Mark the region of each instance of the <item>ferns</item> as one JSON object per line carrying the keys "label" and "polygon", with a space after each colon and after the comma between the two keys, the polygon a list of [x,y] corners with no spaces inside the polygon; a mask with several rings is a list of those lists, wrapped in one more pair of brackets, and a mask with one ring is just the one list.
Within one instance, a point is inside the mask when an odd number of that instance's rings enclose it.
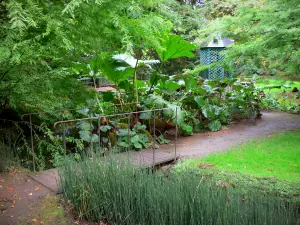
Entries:
{"label": "ferns", "polygon": [[240,72],[252,74],[254,73],[261,74],[276,74],[279,70],[289,74],[299,74],[300,68],[299,58],[300,54],[299,47],[300,21],[299,17],[300,13],[299,1],[295,0],[287,0],[281,1],[277,0],[275,1],[266,1],[265,6],[241,7],[236,16],[226,17],[222,22],[224,35],[229,36],[236,40],[235,44],[228,53],[228,59],[229,65],[233,58],[238,65]]}
{"label": "ferns", "polygon": [[[9,16],[11,25],[11,29],[15,29],[19,30],[20,33],[24,31],[30,27],[35,27],[38,25],[37,24],[33,17],[36,13],[41,12],[41,9],[39,8],[37,4],[30,0],[24,1],[22,3],[18,1],[12,0],[8,3],[7,7],[9,12]],[[26,6],[26,8],[25,9],[22,7]]]}

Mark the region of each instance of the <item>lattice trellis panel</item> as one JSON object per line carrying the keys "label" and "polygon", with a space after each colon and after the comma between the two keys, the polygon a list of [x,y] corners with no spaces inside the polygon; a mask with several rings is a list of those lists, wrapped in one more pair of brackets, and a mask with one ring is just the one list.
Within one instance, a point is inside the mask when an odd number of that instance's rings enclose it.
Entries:
{"label": "lattice trellis panel", "polygon": [[[225,49],[223,48],[204,48],[200,50],[200,65],[210,65],[213,63],[220,61],[224,59],[224,56],[220,53]],[[220,79],[224,78],[228,76],[224,71],[224,69],[220,66],[213,66],[215,67],[210,67],[207,71],[203,71],[201,74],[202,77],[208,79],[215,79],[220,78]]]}

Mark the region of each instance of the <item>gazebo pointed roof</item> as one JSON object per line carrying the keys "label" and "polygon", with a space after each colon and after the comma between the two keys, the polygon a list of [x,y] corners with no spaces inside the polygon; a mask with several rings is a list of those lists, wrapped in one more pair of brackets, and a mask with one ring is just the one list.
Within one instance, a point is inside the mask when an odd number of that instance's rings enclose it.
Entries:
{"label": "gazebo pointed roof", "polygon": [[222,48],[226,47],[234,42],[234,40],[232,39],[227,38],[223,38],[219,35],[211,41],[207,43],[208,42],[203,43],[200,47],[201,48]]}

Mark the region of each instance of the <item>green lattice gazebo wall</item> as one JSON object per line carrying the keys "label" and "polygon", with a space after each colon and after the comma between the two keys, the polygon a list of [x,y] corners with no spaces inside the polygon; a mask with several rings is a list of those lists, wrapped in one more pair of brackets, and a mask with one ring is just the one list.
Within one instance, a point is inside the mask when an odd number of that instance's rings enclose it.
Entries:
{"label": "green lattice gazebo wall", "polygon": [[[218,39],[207,44],[202,45],[200,48],[200,65],[207,66],[208,66],[216,62],[221,61],[225,58],[222,54],[222,53],[229,44],[233,43],[233,40],[225,38],[225,39],[218,38]],[[201,76],[206,79],[215,79],[220,78],[220,79],[232,76],[230,74],[224,71],[224,69],[220,66],[213,66],[208,69],[200,73]]]}

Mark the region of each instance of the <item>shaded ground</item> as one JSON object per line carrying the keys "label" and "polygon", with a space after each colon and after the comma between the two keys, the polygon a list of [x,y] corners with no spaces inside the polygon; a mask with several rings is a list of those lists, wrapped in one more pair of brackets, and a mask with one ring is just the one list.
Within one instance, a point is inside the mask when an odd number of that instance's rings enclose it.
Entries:
{"label": "shaded ground", "polygon": [[67,218],[65,217],[63,208],[54,192],[48,188],[45,187],[28,176],[22,171],[16,169],[7,174],[0,174],[0,224],[3,225],[44,224],[60,224],[62,225],[67,224]]}
{"label": "shaded ground", "polygon": [[[40,180],[48,180],[50,189],[45,187],[33,179],[35,175],[30,177],[19,171],[13,171],[12,173],[4,175],[0,175],[0,220],[1,225],[20,224],[69,224],[59,203],[59,199],[56,198],[54,192],[57,177],[53,175],[53,171],[51,171],[51,177],[46,171],[39,175]],[[270,135],[288,130],[293,130],[300,129],[300,115],[276,111],[264,111],[262,119],[255,122],[254,120],[243,120],[230,125],[220,131],[213,133],[209,132],[196,134],[190,137],[182,137],[178,139],[176,153],[182,157],[188,157],[205,156],[214,152],[226,151],[231,147],[248,140]],[[173,154],[175,147],[174,141],[171,144],[165,145],[158,150],[166,153]],[[78,222],[74,221],[73,224],[83,224]]]}

